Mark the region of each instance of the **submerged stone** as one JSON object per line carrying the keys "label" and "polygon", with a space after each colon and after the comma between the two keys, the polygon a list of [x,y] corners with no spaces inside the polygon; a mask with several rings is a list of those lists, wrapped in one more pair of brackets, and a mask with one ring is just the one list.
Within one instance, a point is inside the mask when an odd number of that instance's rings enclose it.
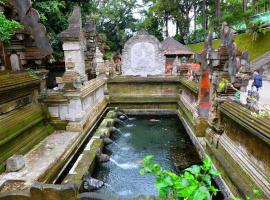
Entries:
{"label": "submerged stone", "polygon": [[82,186],[84,191],[91,191],[96,190],[100,188],[104,185],[104,182],[101,181],[94,178],[92,178],[90,174],[88,174],[84,176],[83,179]]}
{"label": "submerged stone", "polygon": [[108,145],[113,143],[113,142],[110,138],[102,136],[100,137],[102,138],[105,145]]}
{"label": "submerged stone", "polygon": [[15,155],[11,157],[6,161],[6,171],[9,172],[15,172],[21,170],[23,167],[24,169],[25,163],[25,161],[22,155]]}
{"label": "submerged stone", "polygon": [[108,154],[103,154],[101,150],[99,149],[96,151],[96,155],[98,159],[98,162],[108,162],[110,160],[110,156],[106,155]]}

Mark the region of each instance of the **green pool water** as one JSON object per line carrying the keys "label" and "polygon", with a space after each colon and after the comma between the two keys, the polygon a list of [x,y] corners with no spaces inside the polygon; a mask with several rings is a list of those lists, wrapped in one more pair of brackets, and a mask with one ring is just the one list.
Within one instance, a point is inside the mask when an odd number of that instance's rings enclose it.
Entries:
{"label": "green pool water", "polygon": [[135,116],[124,122],[127,124],[118,127],[121,132],[112,134],[113,143],[105,148],[104,152],[110,155],[111,159],[109,162],[100,164],[96,168],[93,176],[98,179],[103,181],[106,183],[104,187],[97,191],[98,193],[107,194],[130,198],[140,195],[157,195],[154,184],[156,179],[150,175],[142,176],[139,174],[140,164],[142,160],[145,156],[150,154],[154,156],[154,162],[161,164],[163,168],[173,171],[177,173],[182,169],[194,164],[198,164],[200,161],[197,153],[189,137],[177,116],[171,115],[167,116]]}

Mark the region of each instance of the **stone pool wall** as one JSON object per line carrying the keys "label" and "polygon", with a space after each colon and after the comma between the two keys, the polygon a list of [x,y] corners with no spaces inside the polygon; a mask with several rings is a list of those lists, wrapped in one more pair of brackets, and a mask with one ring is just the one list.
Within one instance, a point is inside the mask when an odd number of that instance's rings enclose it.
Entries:
{"label": "stone pool wall", "polygon": [[270,148],[269,146],[270,142],[269,138],[270,132],[270,120],[259,118],[252,116],[250,111],[236,103],[232,102],[227,102],[220,105],[219,109],[220,111],[222,132],[216,131],[213,127],[209,127],[206,132],[206,152],[210,154],[219,170],[222,171],[222,175],[234,193],[240,196],[252,196],[252,189],[259,189],[261,194],[262,194],[260,198],[265,199],[270,197],[270,186],[269,182],[270,168]]}
{"label": "stone pool wall", "polygon": [[[69,151],[66,157],[48,176],[48,177],[39,181],[46,182],[52,177],[56,176],[68,157],[74,152],[74,148],[79,145],[79,141],[85,137],[86,132],[96,121],[106,107],[116,107],[133,112],[164,113],[169,112],[178,114],[197,149],[202,157],[206,153],[210,155],[214,162],[216,168],[222,172],[221,180],[230,192],[237,196],[241,196],[250,195],[250,192],[255,188],[260,190],[263,198],[269,197],[269,159],[270,148],[269,147],[269,121],[252,117],[251,112],[239,104],[234,102],[224,103],[218,104],[219,115],[220,121],[214,126],[208,125],[207,120],[198,114],[198,85],[181,77],[130,77],[120,76],[108,79],[104,78],[98,78],[86,84],[78,90],[74,91],[58,92],[59,93],[52,92],[46,100],[48,106],[52,117],[52,123],[56,126],[62,123],[61,128],[74,131],[78,130],[81,134],[76,141],[76,144]],[[102,148],[103,144],[100,139],[100,135],[94,135],[86,149],[83,152],[84,156],[78,162],[73,171],[80,169],[81,173],[69,174],[63,182],[71,183],[74,182],[79,184],[84,173],[92,169],[96,161],[96,157],[94,152],[88,149]],[[81,110],[82,115],[69,116],[67,112],[62,112],[69,109],[73,111]],[[93,165],[85,165],[85,158],[89,163],[93,163]]]}

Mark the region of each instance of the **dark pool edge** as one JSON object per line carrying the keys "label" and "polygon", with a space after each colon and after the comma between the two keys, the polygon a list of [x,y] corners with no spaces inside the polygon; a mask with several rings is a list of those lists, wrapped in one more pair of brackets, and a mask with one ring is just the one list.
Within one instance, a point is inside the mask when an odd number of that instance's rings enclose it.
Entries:
{"label": "dark pool edge", "polygon": [[65,163],[65,164],[61,169],[61,170],[57,175],[52,182],[54,184],[58,184],[62,183],[62,182],[68,174],[70,170],[76,161],[79,157],[81,153],[84,149],[87,144],[91,139],[94,133],[94,131],[98,126],[106,114],[110,109],[111,108],[105,107],[98,118],[97,118],[93,124],[89,129],[83,139],[80,140],[80,142],[77,147]]}
{"label": "dark pool edge", "polygon": [[[188,123],[182,115],[180,111],[176,111],[180,121],[181,121],[184,127],[192,142],[197,150],[199,155],[202,161],[206,154],[203,145],[205,142],[203,137],[197,138],[194,132],[188,124]],[[220,176],[216,177],[213,177],[214,180],[219,188],[220,188],[223,195],[225,199],[228,199],[232,197],[233,195],[233,194],[223,178]],[[213,167],[216,171],[217,169],[216,167],[213,163]],[[199,140],[201,140],[201,144],[200,142]]]}

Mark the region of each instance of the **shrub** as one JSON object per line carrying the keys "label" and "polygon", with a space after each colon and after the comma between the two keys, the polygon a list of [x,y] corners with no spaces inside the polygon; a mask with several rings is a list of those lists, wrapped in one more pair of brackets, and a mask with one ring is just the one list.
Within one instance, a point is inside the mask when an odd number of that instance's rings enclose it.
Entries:
{"label": "shrub", "polygon": [[218,176],[221,174],[212,168],[212,162],[209,156],[206,156],[204,160],[202,165],[194,165],[186,169],[179,175],[178,175],[167,170],[162,169],[160,165],[156,164],[153,164],[153,156],[149,155],[144,158],[143,166],[140,170],[141,175],[147,174],[151,174],[156,176],[156,181],[155,186],[160,196],[160,197],[168,199],[184,199],[197,200],[212,199],[213,196],[216,195],[219,190],[212,185],[211,176]]}
{"label": "shrub", "polygon": [[0,39],[3,43],[4,42],[8,41],[11,37],[16,31],[18,29],[22,28],[22,25],[21,25],[17,22],[13,20],[10,20],[6,18],[3,12],[0,12]]}

